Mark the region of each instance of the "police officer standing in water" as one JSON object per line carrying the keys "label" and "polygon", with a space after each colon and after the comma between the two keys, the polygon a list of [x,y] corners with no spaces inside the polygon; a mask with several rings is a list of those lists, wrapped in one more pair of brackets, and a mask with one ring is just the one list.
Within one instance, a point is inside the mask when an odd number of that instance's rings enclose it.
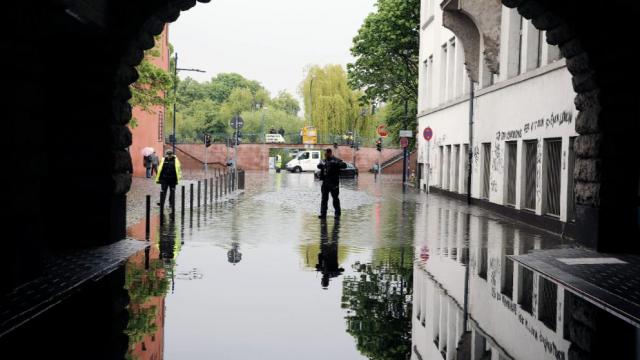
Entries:
{"label": "police officer standing in water", "polygon": [[329,194],[331,194],[333,201],[334,212],[336,218],[339,218],[341,214],[341,210],[339,197],[339,178],[340,170],[345,168],[348,166],[342,160],[334,156],[331,149],[329,148],[325,150],[325,160],[317,166],[321,171],[320,178],[323,182],[321,188],[322,195],[321,206],[321,211],[319,217],[321,219],[326,219]]}

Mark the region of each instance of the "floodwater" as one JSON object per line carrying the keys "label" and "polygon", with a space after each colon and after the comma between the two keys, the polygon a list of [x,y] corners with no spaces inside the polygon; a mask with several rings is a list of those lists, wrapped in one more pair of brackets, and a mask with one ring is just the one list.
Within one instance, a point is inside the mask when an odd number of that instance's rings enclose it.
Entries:
{"label": "floodwater", "polygon": [[[48,355],[85,354],[87,359],[336,359],[491,359],[633,359],[638,359],[638,330],[628,323],[598,309],[510,259],[509,255],[525,254],[532,251],[575,246],[572,242],[451,199],[410,189],[403,192],[398,179],[386,176],[379,182],[370,174],[342,182],[340,196],[343,208],[342,219],[318,220],[320,185],[311,174],[267,173],[246,173],[246,190],[186,212],[154,218],[149,249],[130,258],[124,267],[97,283],[92,289],[69,300],[25,334],[51,329],[64,320],[73,333],[52,335],[48,342]],[[144,223],[129,229],[129,236],[144,239]]]}

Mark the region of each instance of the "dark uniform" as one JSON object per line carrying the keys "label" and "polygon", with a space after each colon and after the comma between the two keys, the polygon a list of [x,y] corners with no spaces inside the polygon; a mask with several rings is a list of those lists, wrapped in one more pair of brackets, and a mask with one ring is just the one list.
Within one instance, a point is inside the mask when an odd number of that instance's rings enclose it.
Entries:
{"label": "dark uniform", "polygon": [[321,170],[320,178],[323,182],[321,189],[322,194],[321,207],[321,212],[320,217],[326,217],[329,193],[332,196],[335,215],[338,218],[341,214],[341,210],[339,196],[339,178],[340,170],[345,168],[348,166],[342,160],[334,156],[333,156],[316,166]]}

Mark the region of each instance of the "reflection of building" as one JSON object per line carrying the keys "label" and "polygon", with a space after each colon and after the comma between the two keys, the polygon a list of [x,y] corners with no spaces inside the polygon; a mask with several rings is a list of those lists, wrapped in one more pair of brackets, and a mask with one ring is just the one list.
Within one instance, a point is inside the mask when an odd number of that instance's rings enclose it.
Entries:
{"label": "reflection of building", "polygon": [[[463,2],[423,0],[420,50],[419,111],[419,162],[423,165],[429,163],[431,168],[429,185],[448,193],[467,194],[468,175],[471,168],[471,197],[513,216],[521,217],[560,232],[563,224],[571,224],[574,218],[573,179],[576,110],[570,73],[557,47],[546,44],[546,32],[538,30],[515,9],[510,9],[495,1]],[[480,39],[475,48],[468,36],[474,30],[477,42],[478,30],[464,27],[471,23],[468,8],[472,2],[482,9]],[[472,141],[470,149],[470,76],[475,82]],[[427,143],[422,133],[428,126],[433,130],[433,138]],[[427,166],[422,166],[422,186],[426,185]]]}
{"label": "reflection of building", "polygon": [[[615,358],[624,358],[635,349],[637,330],[605,312],[596,309],[564,287],[515,263],[509,256],[528,253],[534,250],[551,248],[560,246],[559,238],[515,226],[500,220],[470,214],[455,207],[455,203],[432,197],[432,203],[418,227],[428,229],[425,243],[417,245],[420,250],[414,270],[414,295],[412,359],[567,359],[600,358],[605,354],[625,354]],[[468,304],[468,323],[465,329],[465,303]],[[616,345],[604,352],[606,342]]]}

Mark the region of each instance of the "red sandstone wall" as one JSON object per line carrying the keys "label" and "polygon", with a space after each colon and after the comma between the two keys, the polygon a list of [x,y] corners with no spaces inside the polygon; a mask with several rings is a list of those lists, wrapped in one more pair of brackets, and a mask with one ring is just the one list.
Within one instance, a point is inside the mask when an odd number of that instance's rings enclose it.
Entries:
{"label": "red sandstone wall", "polygon": [[[403,164],[402,158],[400,160],[387,167],[383,169],[383,174],[402,174]],[[416,171],[417,161],[417,152],[415,151],[410,153],[408,165],[409,169],[408,174],[411,175],[411,171]]]}
{"label": "red sandstone wall", "polygon": [[[248,170],[268,170],[268,165],[269,147],[262,144],[243,144],[239,146],[238,155],[238,166],[243,169]],[[180,160],[184,170],[198,170],[203,168],[205,156],[205,148],[203,144],[181,144],[176,146],[177,155]],[[378,161],[379,153],[375,148],[361,148],[356,154],[356,165],[361,172],[367,172]],[[211,165],[214,164],[225,164],[227,157],[227,149],[224,144],[212,144],[206,151],[207,163]],[[335,151],[336,156],[348,162],[353,162],[353,149],[347,146],[340,146]],[[382,154],[382,162],[401,153],[402,149],[383,149]],[[235,148],[228,148],[230,160],[235,156]],[[330,146],[318,146],[318,149],[323,149]],[[290,146],[293,148],[300,148],[297,146]],[[401,169],[397,173],[401,173]]]}
{"label": "red sandstone wall", "polygon": [[[137,126],[131,130],[133,137],[132,145],[130,146],[129,151],[132,158],[134,172],[133,175],[139,177],[145,177],[145,170],[143,160],[142,149],[146,147],[153,147],[160,158],[163,154],[164,132],[159,126],[163,126],[164,110],[160,105],[154,108],[152,113],[142,111],[138,108],[134,108],[132,113],[137,122]],[[161,35],[158,44],[160,53],[160,57],[150,59],[154,64],[164,69],[169,69],[168,46],[168,25],[165,25],[165,29]]]}

